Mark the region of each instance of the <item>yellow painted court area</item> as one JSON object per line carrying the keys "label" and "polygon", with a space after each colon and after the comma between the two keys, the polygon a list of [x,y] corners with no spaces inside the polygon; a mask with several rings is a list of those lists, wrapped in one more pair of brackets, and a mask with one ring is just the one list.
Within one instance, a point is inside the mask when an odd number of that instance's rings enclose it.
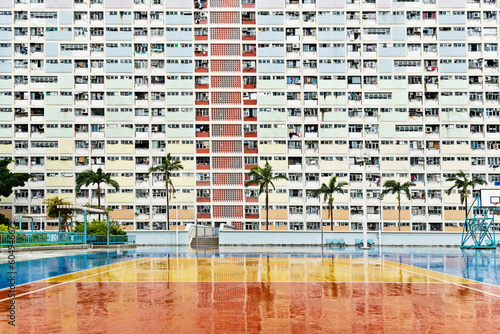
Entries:
{"label": "yellow painted court area", "polygon": [[48,279],[44,282],[67,282],[75,280],[79,282],[328,282],[369,283],[455,283],[459,284],[478,283],[477,281],[470,280],[398,263],[373,259],[344,258],[340,259],[302,258],[233,257],[229,258],[217,258],[213,257],[201,258],[145,258],[117,263]]}

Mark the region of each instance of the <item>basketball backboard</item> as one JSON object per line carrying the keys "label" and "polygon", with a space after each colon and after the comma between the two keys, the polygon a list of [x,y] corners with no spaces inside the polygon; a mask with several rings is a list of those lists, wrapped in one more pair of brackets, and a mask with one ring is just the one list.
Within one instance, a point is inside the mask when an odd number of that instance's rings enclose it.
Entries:
{"label": "basketball backboard", "polygon": [[500,189],[480,189],[480,200],[481,198],[480,205],[482,207],[500,207]]}

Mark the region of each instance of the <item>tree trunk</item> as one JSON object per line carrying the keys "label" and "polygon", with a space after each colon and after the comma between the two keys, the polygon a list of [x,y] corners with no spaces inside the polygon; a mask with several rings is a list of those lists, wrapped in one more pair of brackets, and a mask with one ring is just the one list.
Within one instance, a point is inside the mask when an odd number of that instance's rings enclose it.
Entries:
{"label": "tree trunk", "polygon": [[167,230],[170,230],[169,217],[169,192],[168,177],[168,173],[165,174],[166,190],[167,208],[166,212],[167,220]]}
{"label": "tree trunk", "polygon": [[268,229],[268,213],[269,207],[268,202],[269,204],[268,193],[268,185],[266,185],[266,232]]}
{"label": "tree trunk", "polygon": [[330,205],[330,210],[331,226],[331,231],[333,231],[333,206],[331,202]]}
{"label": "tree trunk", "polygon": [[398,231],[401,231],[401,209],[400,200],[398,200]]}
{"label": "tree trunk", "polygon": [[468,212],[467,197],[463,198],[465,199],[465,222],[464,220],[465,226],[465,232],[468,232],[467,217],[468,219],[467,215],[468,216],[467,214]]}
{"label": "tree trunk", "polygon": [[[98,205],[98,209],[101,209],[101,190],[100,185],[99,183],[97,189]],[[101,215],[99,212],[98,216],[99,222],[101,219]]]}

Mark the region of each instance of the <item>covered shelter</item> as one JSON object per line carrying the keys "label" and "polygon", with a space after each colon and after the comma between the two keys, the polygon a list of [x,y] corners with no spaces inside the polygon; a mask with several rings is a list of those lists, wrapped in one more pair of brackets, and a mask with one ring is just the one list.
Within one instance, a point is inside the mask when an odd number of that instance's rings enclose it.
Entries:
{"label": "covered shelter", "polygon": [[[65,210],[78,211],[83,212],[84,220],[83,222],[84,224],[85,245],[87,242],[87,215],[90,214],[104,214],[106,215],[107,223],[107,244],[108,246],[110,241],[109,234],[109,214],[106,210],[87,207],[79,205],[75,205],[71,204],[72,205],[57,205],[58,210],[59,209]],[[59,227],[60,225],[60,216],[59,218]]]}

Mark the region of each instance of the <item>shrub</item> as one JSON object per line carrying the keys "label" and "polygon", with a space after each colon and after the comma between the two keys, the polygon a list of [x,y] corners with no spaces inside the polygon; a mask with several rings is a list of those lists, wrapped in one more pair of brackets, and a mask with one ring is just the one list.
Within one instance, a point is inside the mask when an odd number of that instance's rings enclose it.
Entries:
{"label": "shrub", "polygon": [[[106,221],[93,220],[92,222],[87,222],[87,235],[107,235],[107,225]],[[126,233],[120,225],[115,221],[110,221],[109,226],[109,235],[126,235]],[[75,227],[73,228],[73,232],[80,233],[84,233],[84,226],[83,222],[78,222],[77,220]]]}

